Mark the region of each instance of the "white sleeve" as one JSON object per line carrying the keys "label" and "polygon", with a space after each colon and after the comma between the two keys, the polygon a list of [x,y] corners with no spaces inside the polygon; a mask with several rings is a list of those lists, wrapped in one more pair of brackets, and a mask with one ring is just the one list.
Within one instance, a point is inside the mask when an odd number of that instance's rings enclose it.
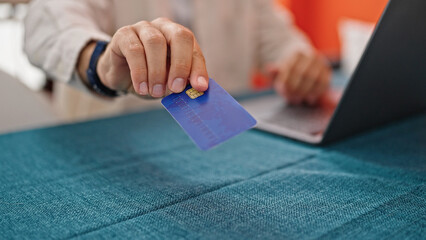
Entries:
{"label": "white sleeve", "polygon": [[259,53],[260,67],[264,67],[266,63],[276,62],[287,57],[296,50],[307,51],[311,51],[312,47],[308,39],[293,23],[292,15],[284,9],[274,5],[273,0],[256,0],[257,5],[258,21],[257,33],[259,44]]}
{"label": "white sleeve", "polygon": [[65,82],[80,88],[84,88],[83,84],[76,73],[76,65],[80,52],[89,41],[94,40],[103,40],[108,41],[111,37],[113,23],[112,4],[110,0],[34,0],[31,4],[28,14],[25,20],[25,41],[24,48],[31,62],[45,71],[48,76],[54,80]]}

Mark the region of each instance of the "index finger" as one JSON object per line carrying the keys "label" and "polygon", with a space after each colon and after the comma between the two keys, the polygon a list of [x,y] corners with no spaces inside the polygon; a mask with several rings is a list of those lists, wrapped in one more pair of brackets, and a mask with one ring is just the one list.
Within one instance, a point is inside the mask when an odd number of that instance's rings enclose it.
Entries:
{"label": "index finger", "polygon": [[196,40],[195,39],[192,57],[192,65],[190,79],[191,86],[196,90],[202,92],[206,91],[208,89],[209,85],[209,79],[207,71],[205,59],[199,46]]}

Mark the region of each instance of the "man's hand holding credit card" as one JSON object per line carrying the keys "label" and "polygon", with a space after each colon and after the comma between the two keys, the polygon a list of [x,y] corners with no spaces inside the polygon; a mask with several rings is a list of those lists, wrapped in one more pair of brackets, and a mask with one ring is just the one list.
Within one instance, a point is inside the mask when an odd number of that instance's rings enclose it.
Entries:
{"label": "man's hand holding credit card", "polygon": [[203,150],[208,150],[245,131],[252,128],[256,125],[256,120],[228,93],[212,79],[210,79],[208,91],[202,92],[198,92],[189,85],[186,88],[183,92],[171,94],[162,100],[162,104],[198,147]]}

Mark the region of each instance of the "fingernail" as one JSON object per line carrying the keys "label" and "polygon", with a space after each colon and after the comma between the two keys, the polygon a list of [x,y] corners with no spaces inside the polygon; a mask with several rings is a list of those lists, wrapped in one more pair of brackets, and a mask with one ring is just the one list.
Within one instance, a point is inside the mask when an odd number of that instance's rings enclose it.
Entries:
{"label": "fingernail", "polygon": [[148,93],[148,87],[146,82],[142,82],[141,84],[140,82],[139,91],[141,95],[147,95]]}
{"label": "fingernail", "polygon": [[185,87],[185,82],[183,78],[176,78],[173,82],[170,90],[171,90],[176,93],[178,92],[182,92]]}
{"label": "fingernail", "polygon": [[197,84],[198,83],[200,87],[204,87],[207,88],[208,86],[208,84],[205,78],[201,76],[199,76],[197,80]]}
{"label": "fingernail", "polygon": [[164,94],[164,88],[162,84],[156,84],[156,86],[155,84],[153,88],[152,95],[154,97],[162,97]]}

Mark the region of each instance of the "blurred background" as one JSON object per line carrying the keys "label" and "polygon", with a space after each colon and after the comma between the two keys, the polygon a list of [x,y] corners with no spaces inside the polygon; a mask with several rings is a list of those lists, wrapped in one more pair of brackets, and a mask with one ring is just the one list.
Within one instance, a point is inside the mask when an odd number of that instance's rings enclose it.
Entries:
{"label": "blurred background", "polygon": [[[62,123],[72,121],[55,112],[52,101],[53,83],[47,79],[44,73],[30,64],[23,51],[23,40],[24,28],[23,23],[30,0],[0,0],[0,117],[0,133],[2,133]],[[344,74],[349,75],[355,67],[373,31],[375,25],[386,5],[387,0],[276,0],[276,8],[287,8],[293,13],[295,22],[310,38],[315,47],[327,57],[333,65]],[[262,76],[256,75],[252,77],[253,89],[262,89],[268,86],[267,82]]]}

